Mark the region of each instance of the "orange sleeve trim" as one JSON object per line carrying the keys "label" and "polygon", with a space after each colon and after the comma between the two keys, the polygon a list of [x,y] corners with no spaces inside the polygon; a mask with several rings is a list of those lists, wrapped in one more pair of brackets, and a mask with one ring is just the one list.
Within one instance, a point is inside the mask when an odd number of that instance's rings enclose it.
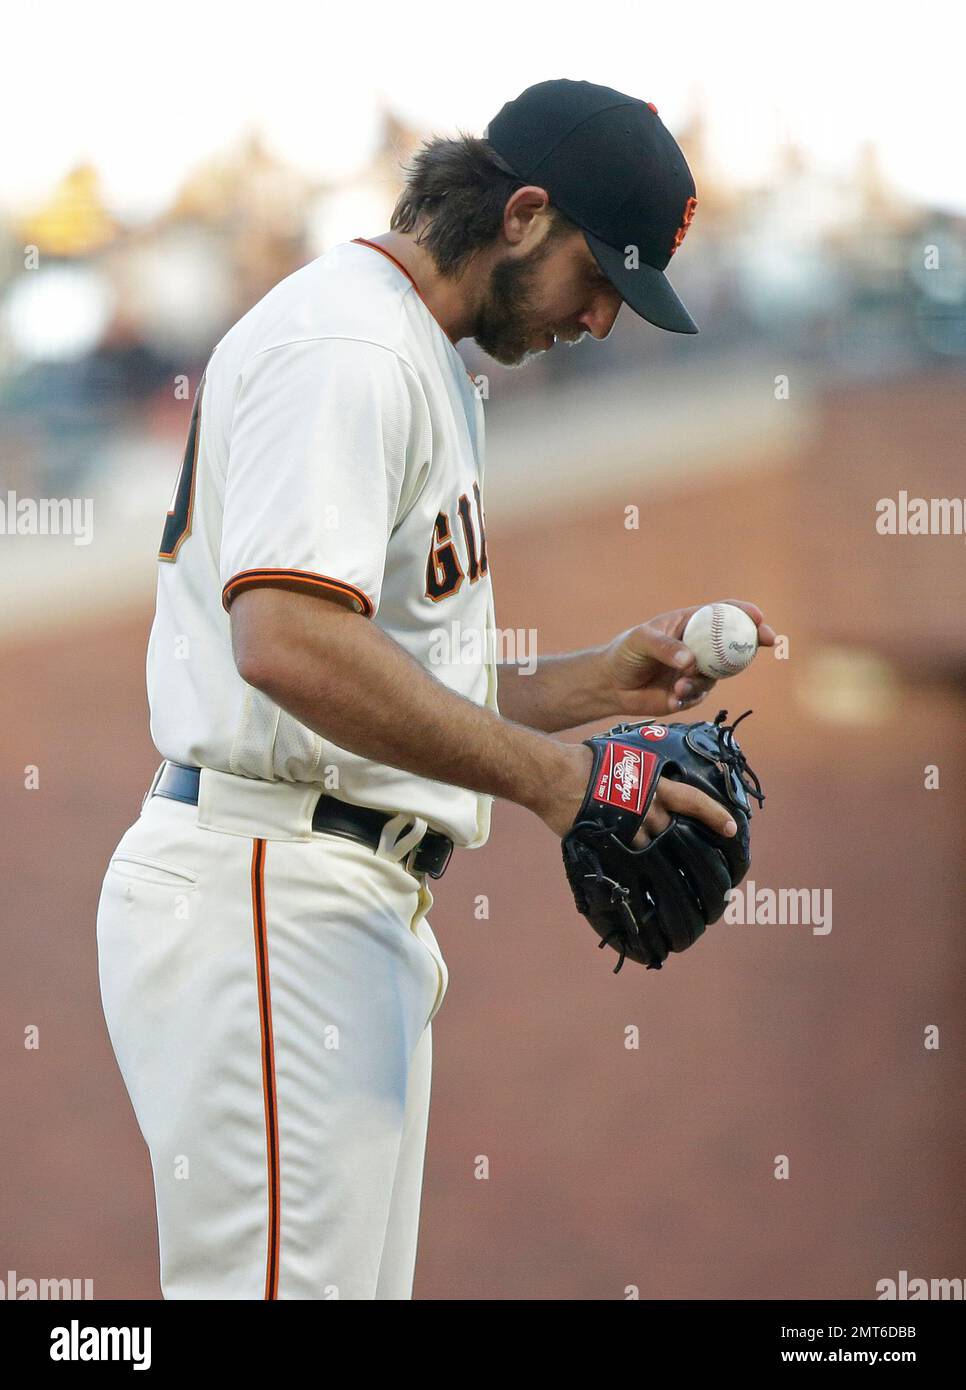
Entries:
{"label": "orange sleeve trim", "polygon": [[348,582],[299,570],[275,569],[264,568],[242,571],[225,584],[222,595],[223,606],[227,612],[234,598],[243,589],[260,586],[279,587],[295,591],[334,592],[350,598],[363,616],[370,617],[375,613],[375,605],[366,593]]}

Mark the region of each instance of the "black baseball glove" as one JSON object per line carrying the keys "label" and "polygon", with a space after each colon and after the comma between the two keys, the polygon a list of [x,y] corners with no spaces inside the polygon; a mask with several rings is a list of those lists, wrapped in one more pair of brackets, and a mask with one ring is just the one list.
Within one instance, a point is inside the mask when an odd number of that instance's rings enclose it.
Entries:
{"label": "black baseball glove", "polygon": [[[600,943],[620,952],[616,973],[627,957],[651,969],[660,969],[668,954],[685,950],[726,911],[726,893],[744,878],[750,866],[750,797],[763,804],[762,788],[733,735],[744,714],[729,727],[724,710],[712,722],[664,725],[651,722],[623,724],[585,741],[594,753],[594,766],[584,801],[562,844],[564,862],[577,907],[602,939]],[[725,805],[739,828],[732,838],[721,836],[694,818],[673,814],[671,824],[641,849],[630,848],[663,777],[686,782]]]}

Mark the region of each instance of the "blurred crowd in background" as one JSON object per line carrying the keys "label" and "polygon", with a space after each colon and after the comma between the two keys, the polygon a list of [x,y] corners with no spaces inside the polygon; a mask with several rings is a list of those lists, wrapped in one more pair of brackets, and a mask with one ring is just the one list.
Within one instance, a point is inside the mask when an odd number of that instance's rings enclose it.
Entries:
{"label": "blurred crowd in background", "polygon": [[[146,224],[124,224],[105,203],[94,164],[70,169],[40,206],[24,207],[0,226],[0,403],[6,423],[0,455],[4,484],[24,495],[77,495],[116,466],[128,476],[139,466],[172,468],[171,442],[184,436],[186,391],[175,387],[187,377],[191,396],[209,352],[228,327],[278,281],[337,242],[384,231],[401,182],[401,168],[424,137],[386,112],[368,167],[337,185],[320,184],[273,155],[256,133],[189,174],[169,208]],[[881,177],[874,145],[865,145],[848,179],[822,177],[793,143],[777,151],[773,178],[753,191],[731,189],[708,162],[705,117],[697,111],[686,128],[675,131],[696,178],[699,209],[690,233],[669,272],[702,331],[686,348],[712,357],[773,340],[787,359],[827,362],[841,375],[915,370],[918,363],[966,358],[966,217],[907,203]],[[625,313],[608,342],[580,355],[580,374],[654,363],[683,349],[679,336],[650,330]],[[467,342],[462,348],[470,369],[500,380],[500,393],[551,391],[578,368],[572,353],[559,348],[516,371],[503,371]]]}

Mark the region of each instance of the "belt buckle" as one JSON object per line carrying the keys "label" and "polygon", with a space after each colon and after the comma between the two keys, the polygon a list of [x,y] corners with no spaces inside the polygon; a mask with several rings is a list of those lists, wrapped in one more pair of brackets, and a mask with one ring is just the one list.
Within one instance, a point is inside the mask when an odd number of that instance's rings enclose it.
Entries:
{"label": "belt buckle", "polygon": [[455,847],[453,842],[449,841],[449,846],[442,864],[437,868],[430,868],[422,870],[417,869],[415,862],[416,857],[423,846],[422,840],[409,852],[404,861],[407,870],[415,875],[425,874],[434,880],[440,879],[447,869]]}

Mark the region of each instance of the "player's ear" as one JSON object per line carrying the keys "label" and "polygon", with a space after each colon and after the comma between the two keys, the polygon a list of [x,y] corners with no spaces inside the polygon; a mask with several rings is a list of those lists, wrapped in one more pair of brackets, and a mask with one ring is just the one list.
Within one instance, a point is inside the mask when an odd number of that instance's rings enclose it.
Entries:
{"label": "player's ear", "polygon": [[538,245],[549,232],[549,221],[552,216],[549,205],[549,197],[545,189],[536,186],[526,185],[513,193],[505,204],[503,222],[503,234],[510,246],[523,248],[529,251]]}

